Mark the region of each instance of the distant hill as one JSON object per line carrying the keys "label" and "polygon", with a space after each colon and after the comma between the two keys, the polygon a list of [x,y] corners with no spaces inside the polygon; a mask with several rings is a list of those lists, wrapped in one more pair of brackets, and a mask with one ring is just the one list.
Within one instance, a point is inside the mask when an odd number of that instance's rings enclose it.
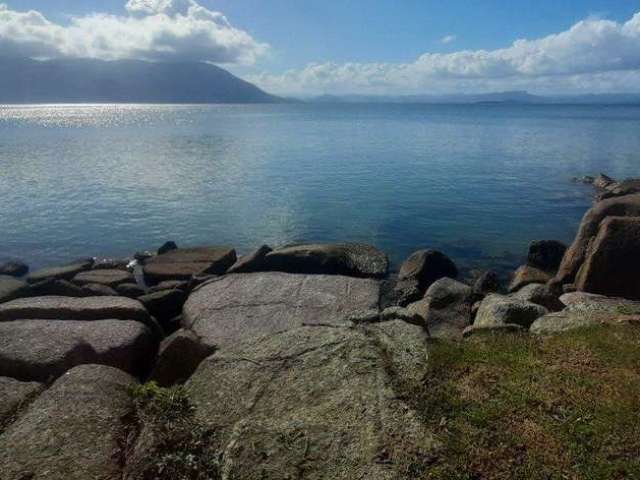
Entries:
{"label": "distant hill", "polygon": [[106,61],[87,59],[66,59],[38,61],[28,59],[0,58],[0,103],[274,103],[288,101],[282,98],[274,96],[214,65],[194,62],[172,63],[154,63],[134,60]]}
{"label": "distant hill", "polygon": [[437,104],[477,104],[488,103],[511,104],[640,104],[640,94],[597,94],[581,95],[547,96],[533,95],[525,91],[510,91],[481,94],[418,95],[323,95],[312,98],[308,100],[315,103],[399,103],[403,104],[414,103]]}

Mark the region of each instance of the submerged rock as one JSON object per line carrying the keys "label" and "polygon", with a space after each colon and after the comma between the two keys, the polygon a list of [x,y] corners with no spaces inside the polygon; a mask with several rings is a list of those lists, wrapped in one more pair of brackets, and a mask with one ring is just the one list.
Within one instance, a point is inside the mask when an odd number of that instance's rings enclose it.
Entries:
{"label": "submerged rock", "polygon": [[337,275],[360,277],[380,278],[386,275],[388,268],[388,259],[386,255],[371,245],[351,243],[343,244],[305,244],[288,246],[271,251],[266,255],[265,259],[268,270],[291,273]]}
{"label": "submerged rock", "polygon": [[575,285],[578,290],[611,296],[617,296],[632,299],[640,299],[640,217],[608,217],[600,223],[598,233],[589,246],[586,253],[585,259],[576,276]]}
{"label": "submerged rock", "polygon": [[183,326],[192,330],[208,344],[213,345],[228,344],[245,338],[274,333],[308,324],[341,325],[349,324],[347,317],[355,313],[378,308],[379,286],[378,281],[335,275],[300,275],[277,272],[232,274],[217,278],[196,288],[185,304],[183,311]]}
{"label": "submerged rock", "polygon": [[528,265],[547,272],[556,272],[568,247],[562,242],[552,240],[532,241],[529,247],[527,262]]}
{"label": "submerged rock", "polygon": [[158,283],[165,280],[189,280],[193,275],[202,274],[223,274],[236,260],[236,254],[234,249],[226,247],[196,247],[171,250],[164,254],[155,256],[146,260],[143,268],[145,279],[151,283]]}
{"label": "submerged rock", "polygon": [[98,365],[86,365],[75,368],[59,379],[33,402],[23,415],[0,436],[0,470],[3,480],[113,480],[121,478],[123,451],[128,425],[124,423],[133,410],[128,390],[136,383],[132,377],[117,369]]}
{"label": "submerged rock", "polygon": [[0,276],[4,276],[21,277],[27,274],[29,270],[28,264],[20,261],[10,261],[0,265]]}
{"label": "submerged rock", "polygon": [[157,348],[157,344],[150,330],[139,322],[123,320],[103,320],[89,321],[67,320],[44,320],[34,319],[0,323],[0,376],[7,376],[21,380],[45,382],[58,377],[75,366],[85,364],[100,364],[113,366],[129,373],[140,376],[148,372]]}

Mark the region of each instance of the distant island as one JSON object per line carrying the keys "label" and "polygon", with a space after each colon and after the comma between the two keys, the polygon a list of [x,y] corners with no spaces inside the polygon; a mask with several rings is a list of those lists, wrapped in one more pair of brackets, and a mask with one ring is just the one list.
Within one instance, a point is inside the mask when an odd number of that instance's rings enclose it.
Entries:
{"label": "distant island", "polygon": [[196,62],[156,63],[135,60],[105,61],[90,59],[62,59],[43,61],[21,58],[0,58],[0,103],[11,104],[50,103],[278,103],[290,101],[267,93],[254,85],[235,76],[223,69],[211,64]]}

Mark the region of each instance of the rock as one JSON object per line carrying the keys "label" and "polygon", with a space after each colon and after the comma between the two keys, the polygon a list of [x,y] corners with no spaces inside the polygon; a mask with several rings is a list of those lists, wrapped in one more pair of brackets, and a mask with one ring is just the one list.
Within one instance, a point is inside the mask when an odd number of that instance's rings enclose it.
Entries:
{"label": "rock", "polygon": [[640,192],[640,179],[628,179],[621,182],[616,182],[607,186],[604,191],[599,193],[597,197],[599,201],[600,200],[628,195],[638,193]]}
{"label": "rock", "polygon": [[125,283],[118,285],[114,288],[119,295],[134,299],[145,294],[146,290],[142,287],[134,283]]}
{"label": "rock", "polygon": [[39,297],[40,296],[50,296],[81,297],[87,297],[87,291],[76,285],[66,280],[49,279],[29,285],[29,291],[27,296]]}
{"label": "rock", "polygon": [[149,313],[159,321],[164,330],[169,332],[175,330],[174,326],[170,322],[173,318],[181,314],[183,305],[186,301],[187,295],[184,291],[178,289],[164,290],[143,295],[137,299],[142,303]]}
{"label": "rock", "polygon": [[412,314],[416,314],[423,318],[424,322],[431,336],[436,338],[457,339],[462,338],[462,332],[471,322],[471,308],[475,300],[475,296],[471,287],[455,280],[447,277],[438,280],[429,287],[423,299],[408,306],[407,310]]}
{"label": "rock", "polygon": [[595,325],[599,323],[596,317],[585,316],[569,312],[561,311],[545,315],[539,318],[531,325],[530,332],[537,335],[549,335],[556,334],[576,329]]}
{"label": "rock", "polygon": [[175,250],[179,249],[178,248],[177,244],[173,241],[166,241],[162,246],[158,248],[157,253],[157,255],[162,255],[171,251]]}
{"label": "rock", "polygon": [[513,324],[517,324],[527,328],[538,318],[548,313],[547,309],[539,305],[514,298],[496,294],[489,294],[482,302],[478,311],[473,325],[477,327],[488,327],[498,325]]}
{"label": "rock", "polygon": [[413,324],[421,326],[425,326],[424,320],[421,316],[414,312],[410,312],[408,309],[400,307],[389,307],[382,311],[379,315],[379,320],[383,322],[395,320],[401,320]]}
{"label": "rock", "polygon": [[490,293],[495,293],[499,291],[501,287],[500,279],[498,273],[492,270],[488,270],[483,273],[479,277],[474,284],[473,289],[474,293],[481,295],[486,295]]}
{"label": "rock", "polygon": [[559,299],[563,305],[568,306],[575,304],[582,303],[608,302],[620,300],[622,302],[627,302],[627,300],[621,299],[614,299],[601,295],[584,292],[572,291],[573,292],[568,292],[559,297]]}
{"label": "rock", "polygon": [[512,280],[509,285],[509,292],[515,292],[527,285],[534,283],[546,283],[551,279],[553,275],[549,273],[529,265],[523,265],[517,269],[514,273]]}
{"label": "rock", "polygon": [[96,259],[91,269],[98,270],[126,270],[131,260],[127,258],[116,259],[110,258],[99,258],[101,259]]}
{"label": "rock", "polygon": [[166,280],[187,280],[197,274],[223,274],[236,260],[235,250],[225,247],[197,247],[173,250],[146,260],[143,268],[145,279],[151,283],[157,283]]}
{"label": "rock", "polygon": [[75,368],[62,377],[36,399],[20,419],[10,426],[0,438],[0,468],[3,480],[109,480],[121,478],[123,451],[127,428],[126,421],[133,411],[132,404],[128,391],[135,383],[132,377],[116,369],[97,365],[86,365]]}
{"label": "rock", "polygon": [[228,269],[228,273],[249,273],[263,271],[267,270],[266,255],[272,251],[272,250],[268,245],[263,245],[251,253],[241,257]]}
{"label": "rock", "polygon": [[149,259],[154,257],[154,254],[148,251],[139,251],[134,253],[134,260],[138,261],[139,262],[143,262]]}
{"label": "rock", "polygon": [[526,332],[526,329],[520,325],[516,324],[499,324],[501,325],[481,326],[471,325],[467,327],[463,330],[463,337],[467,338],[473,335],[480,334],[510,333],[515,333]]}
{"label": "rock", "polygon": [[118,296],[118,293],[112,288],[106,285],[98,284],[86,284],[82,286],[82,290],[85,294],[85,296]]}
{"label": "rock", "polygon": [[149,289],[148,293],[157,292],[167,290],[178,289],[186,292],[190,290],[190,281],[168,280],[170,281],[165,281],[161,282],[154,286]]}
{"label": "rock", "polygon": [[0,305],[0,322],[29,319],[93,320],[115,319],[126,320],[135,320],[146,324],[150,316],[141,303],[135,300],[121,297],[87,297],[81,298],[49,296],[14,300]]}
{"label": "rock", "polygon": [[111,270],[107,269],[100,269],[96,270],[90,270],[79,273],[73,278],[73,282],[80,285],[93,284],[102,284],[113,288],[119,284],[130,282],[134,282],[134,278],[132,274],[125,270],[113,269]]}
{"label": "rock", "polygon": [[640,314],[640,302],[627,299],[588,294],[581,292],[562,295],[559,299],[568,306],[563,310],[566,312],[572,312],[585,315],[596,314],[603,314],[609,317],[614,317],[622,315],[636,315]]}
{"label": "rock", "polygon": [[612,184],[616,183],[614,179],[604,174],[600,173],[597,177],[593,179],[592,183],[594,187],[601,189],[605,189],[606,188]]}
{"label": "rock", "polygon": [[147,374],[156,352],[157,343],[149,329],[139,322],[123,320],[103,320],[89,321],[67,320],[44,320],[34,319],[0,323],[0,376],[7,376],[22,380],[45,382],[58,377],[75,366],[85,364],[100,364],[112,366],[137,376]]}
{"label": "rock", "polygon": [[420,289],[424,291],[434,282],[443,277],[456,278],[458,274],[457,266],[444,254],[435,250],[428,249],[414,252],[402,265],[398,277],[399,280],[416,279],[419,283]]}
{"label": "rock", "polygon": [[225,479],[270,479],[299,478],[302,464],[305,478],[329,478],[337,480],[366,479],[386,480],[406,478],[404,467],[409,463],[407,445],[417,448],[418,454],[428,456],[434,454],[439,444],[423,422],[405,392],[419,387],[427,363],[426,336],[422,328],[396,321],[357,328],[303,327],[240,343],[227,350],[221,350],[205,360],[187,383],[187,388],[197,408],[199,418],[219,434],[210,440],[217,450],[225,452],[220,467]]}
{"label": "rock", "polygon": [[600,224],[607,216],[624,216],[635,217],[640,216],[640,194],[636,194],[604,200],[598,203],[587,212],[583,218],[576,237],[574,241],[565,254],[558,271],[551,283],[561,285],[574,282],[576,276],[586,257],[589,243],[594,239],[598,232]]}
{"label": "rock", "polygon": [[27,274],[29,270],[28,265],[23,262],[19,261],[10,261],[0,265],[0,276],[4,276],[21,277]]}
{"label": "rock", "polygon": [[546,272],[556,272],[568,247],[561,242],[553,240],[532,241],[529,248],[527,263],[530,266]]}
{"label": "rock", "polygon": [[388,270],[388,257],[373,246],[362,244],[305,244],[288,246],[274,250],[266,255],[265,260],[269,270],[292,273],[311,274],[338,275],[361,277],[380,278],[385,276]]}
{"label": "rock", "polygon": [[39,270],[28,275],[27,280],[30,283],[37,283],[46,280],[54,279],[63,280],[71,280],[79,273],[88,270],[92,268],[94,261],[93,259],[85,259],[69,265],[49,268]]}
{"label": "rock", "polygon": [[0,276],[0,303],[4,303],[28,294],[28,287],[26,283],[11,276],[6,276],[2,275],[4,276]]}
{"label": "rock", "polygon": [[391,302],[396,305],[403,307],[420,300],[424,294],[424,290],[421,289],[417,279],[406,279],[404,280],[397,281],[393,289],[391,297],[392,297]]}
{"label": "rock", "polygon": [[40,383],[34,382],[24,382],[8,377],[0,377],[0,435],[8,425],[14,420],[18,413],[28,405],[45,387]]}
{"label": "rock", "polygon": [[202,361],[215,352],[215,346],[204,343],[200,337],[190,330],[180,329],[165,339],[161,344],[158,353],[157,360],[150,377],[150,380],[155,381],[158,385],[167,387],[172,385],[184,383],[193,373]]}
{"label": "rock", "polygon": [[209,345],[219,345],[250,337],[273,333],[307,324],[344,325],[349,323],[346,317],[355,313],[378,308],[379,284],[374,280],[332,275],[299,275],[276,272],[233,274],[218,278],[197,288],[188,299],[183,308],[183,327],[191,329]]}
{"label": "rock", "polygon": [[510,297],[543,306],[544,307],[551,312],[562,310],[565,306],[553,292],[549,286],[541,284],[529,284],[519,290]]}
{"label": "rock", "polygon": [[575,282],[577,290],[611,296],[617,296],[632,299],[640,299],[640,217],[609,217],[601,222],[598,234],[590,245],[586,254],[585,260],[577,274]]}

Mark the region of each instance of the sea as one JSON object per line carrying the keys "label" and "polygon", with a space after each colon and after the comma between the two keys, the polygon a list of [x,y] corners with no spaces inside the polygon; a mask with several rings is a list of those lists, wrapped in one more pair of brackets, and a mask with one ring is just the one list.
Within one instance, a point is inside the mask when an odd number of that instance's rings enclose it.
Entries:
{"label": "sea", "polygon": [[415,249],[435,248],[447,253],[461,268],[512,268],[524,260],[531,240],[555,239],[570,243],[582,217],[593,201],[593,189],[571,179],[603,172],[618,179],[640,175],[640,106],[479,104],[462,105],[392,104],[296,104],[268,105],[0,105],[0,260],[22,259],[34,268],[60,264],[88,256],[121,257],[142,250],[153,250],[169,239],[181,246],[230,245],[243,254],[265,243],[273,247],[298,242],[366,242],[388,253],[394,269]]}

